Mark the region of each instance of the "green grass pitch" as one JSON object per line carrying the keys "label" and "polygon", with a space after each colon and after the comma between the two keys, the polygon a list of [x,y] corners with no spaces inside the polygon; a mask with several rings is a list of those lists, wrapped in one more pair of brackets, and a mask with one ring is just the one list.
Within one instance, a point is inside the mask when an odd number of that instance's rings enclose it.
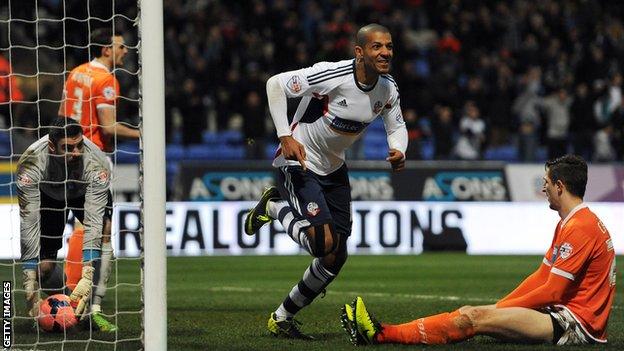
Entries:
{"label": "green grass pitch", "polygon": [[[339,323],[339,307],[359,295],[363,296],[370,311],[383,321],[394,323],[410,321],[419,317],[455,309],[460,306],[491,303],[515,287],[518,282],[536,268],[542,260],[540,256],[476,256],[443,253],[412,256],[351,256],[339,276],[330,286],[325,297],[319,298],[296,317],[303,323],[301,329],[317,338],[311,342],[280,339],[268,335],[266,324],[270,312],[274,310],[291,288],[300,278],[311,259],[306,256],[189,257],[168,259],[168,350],[352,350],[356,348],[350,344]],[[138,262],[120,260],[116,280],[120,283],[117,289],[110,290],[104,308],[107,313],[115,310],[115,301],[111,297],[117,294],[117,308],[121,311],[140,311],[140,290],[133,285],[139,282]],[[516,345],[500,343],[488,337],[477,337],[469,341],[455,345],[435,346],[415,346],[387,345],[368,347],[369,349],[496,350],[551,350],[553,345]],[[140,341],[132,340],[111,344],[115,337],[95,332],[75,331],[66,337],[75,341],[66,343],[63,350],[134,350],[140,347]],[[38,339],[30,324],[23,320],[14,322],[15,342],[31,346],[15,346],[22,349],[58,350],[62,347],[57,342],[65,337],[61,334],[40,334]],[[609,344],[583,347],[565,347],[556,349],[624,350],[624,300],[620,292],[616,297],[609,325]],[[120,329],[117,339],[135,339],[140,337],[140,317],[135,313],[124,313],[117,316]],[[0,272],[3,280],[10,279],[13,273],[6,265],[1,265]],[[22,295],[15,294],[18,311],[23,309]],[[622,257],[618,257],[618,271],[623,272]],[[618,290],[622,287],[621,274],[618,274]],[[22,280],[18,277],[19,289]]]}

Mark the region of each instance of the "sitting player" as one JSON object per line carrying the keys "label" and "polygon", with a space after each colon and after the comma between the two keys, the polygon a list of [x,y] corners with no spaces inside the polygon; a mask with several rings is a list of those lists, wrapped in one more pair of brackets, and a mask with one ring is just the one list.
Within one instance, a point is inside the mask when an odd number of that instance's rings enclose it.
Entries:
{"label": "sitting player", "polygon": [[84,245],[82,253],[82,266],[79,280],[72,290],[70,297],[76,308],[76,314],[86,317],[85,311],[90,299],[95,274],[99,276],[99,261],[104,233],[110,237],[111,196],[110,191],[110,166],[103,152],[83,135],[79,124],[70,119],[58,119],[53,122],[50,133],[32,144],[19,159],[17,170],[17,188],[20,210],[20,233],[24,283],[28,313],[32,318],[38,315],[40,301],[40,281],[43,289],[60,290],[63,286],[63,270],[56,262],[58,250],[62,247],[62,239],[69,208],[84,225]]}
{"label": "sitting player", "polygon": [[444,344],[462,341],[477,335],[487,335],[506,341],[526,343],[552,343],[560,345],[607,343],[606,328],[615,293],[616,267],[614,249],[609,233],[603,223],[583,202],[587,179],[587,166],[584,160],[577,156],[568,155],[546,163],[543,189],[551,209],[557,211],[561,219],[556,228],[553,241],[538,270],[528,277],[513,291],[494,305],[480,306],[465,306],[455,311],[422,318],[400,325],[380,324],[368,313],[361,297],[356,298],[354,304],[343,307],[342,323],[354,344],[398,343],[407,344]]}

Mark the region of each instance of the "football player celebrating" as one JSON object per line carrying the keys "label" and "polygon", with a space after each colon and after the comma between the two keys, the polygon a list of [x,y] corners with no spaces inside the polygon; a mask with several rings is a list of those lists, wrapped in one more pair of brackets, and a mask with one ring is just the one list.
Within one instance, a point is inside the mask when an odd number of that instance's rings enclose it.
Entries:
{"label": "football player celebrating", "polygon": [[[245,220],[245,232],[251,236],[265,224],[275,219],[279,220],[289,236],[314,258],[299,281],[269,318],[268,329],[272,334],[289,338],[308,339],[312,338],[301,332],[293,317],[303,308],[311,303],[336,277],[347,259],[347,239],[351,232],[351,191],[347,168],[344,159],[345,150],[362,135],[367,126],[380,116],[384,121],[389,149],[387,160],[395,171],[403,170],[408,138],[401,111],[398,88],[394,80],[389,74],[393,52],[392,38],[387,28],[377,24],[370,24],[360,29],[357,34],[354,59],[335,62],[321,62],[307,68],[283,73],[271,77],[266,83],[269,106],[281,145],[272,164],[279,169],[278,187],[267,188],[258,203],[249,213]],[[302,97],[293,120],[289,125],[287,114],[287,98]]]}
{"label": "football player celebrating", "polygon": [[546,163],[543,190],[552,209],[557,211],[561,219],[556,227],[551,247],[547,251],[538,270],[525,279],[518,287],[494,305],[480,306],[465,306],[455,311],[422,318],[401,325],[380,324],[368,313],[361,297],[356,298],[354,303],[343,308],[342,323],[354,344],[398,343],[407,344],[444,344],[462,341],[477,335],[488,335],[504,341],[524,343],[550,343],[562,345],[607,343],[607,324],[615,293],[616,267],[614,250],[610,235],[603,223],[583,202],[587,179],[587,164],[580,156],[567,155]]}

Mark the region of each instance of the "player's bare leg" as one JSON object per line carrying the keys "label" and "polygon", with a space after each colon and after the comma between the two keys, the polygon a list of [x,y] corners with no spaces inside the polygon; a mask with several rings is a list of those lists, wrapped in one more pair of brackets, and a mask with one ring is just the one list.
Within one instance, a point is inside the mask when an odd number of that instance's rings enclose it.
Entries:
{"label": "player's bare leg", "polygon": [[552,342],[553,338],[553,327],[552,320],[549,314],[544,313],[531,309],[518,307],[502,308],[497,309],[479,306],[474,307],[466,306],[459,310],[462,315],[468,316],[475,330],[475,334],[486,335],[502,340],[523,343],[545,343]]}

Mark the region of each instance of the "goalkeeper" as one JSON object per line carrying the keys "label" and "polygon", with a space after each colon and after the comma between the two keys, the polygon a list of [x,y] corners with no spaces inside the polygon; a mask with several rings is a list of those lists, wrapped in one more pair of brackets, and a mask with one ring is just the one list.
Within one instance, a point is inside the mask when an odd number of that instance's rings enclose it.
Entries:
{"label": "goalkeeper", "polygon": [[[23,278],[28,314],[33,317],[38,315],[41,299],[39,290],[57,291],[63,288],[63,273],[61,265],[56,264],[57,252],[62,246],[63,235],[69,209],[84,224],[85,232],[83,252],[83,266],[80,280],[71,293],[70,298],[76,309],[76,314],[85,317],[93,286],[93,281],[99,273],[96,269],[101,255],[102,236],[110,236],[110,222],[112,206],[112,197],[110,191],[110,167],[105,155],[94,143],[83,137],[82,127],[71,119],[56,119],[51,127],[49,134],[31,144],[19,160],[17,170],[17,188],[20,210],[21,259],[23,264]],[[104,317],[94,314],[93,319]]]}

